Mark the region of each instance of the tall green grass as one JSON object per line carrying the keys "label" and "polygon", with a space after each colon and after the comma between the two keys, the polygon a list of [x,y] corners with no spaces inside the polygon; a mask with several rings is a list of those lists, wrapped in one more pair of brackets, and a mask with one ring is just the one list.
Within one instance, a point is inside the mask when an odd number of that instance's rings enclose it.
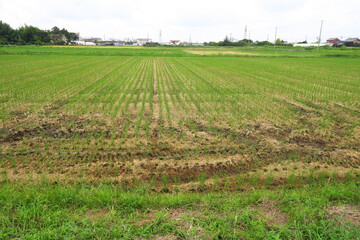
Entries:
{"label": "tall green grass", "polygon": [[[350,206],[358,205],[360,200],[360,187],[353,183],[326,185],[314,185],[310,187],[292,190],[286,189],[272,191],[268,190],[258,190],[242,193],[198,193],[156,194],[147,192],[147,186],[140,186],[136,189],[129,191],[113,185],[102,185],[96,186],[86,185],[54,185],[44,182],[37,185],[24,185],[1,183],[0,194],[0,238],[5,239],[87,239],[91,238],[110,239],[118,238],[125,239],[150,238],[170,235],[174,238],[187,239],[199,238],[206,239],[237,239],[241,238],[250,239],[357,239],[360,235],[359,229],[353,224],[345,221],[347,216],[330,216],[328,211],[331,206]],[[286,216],[286,221],[281,223],[273,223],[270,218],[262,213],[268,209],[261,209],[262,203],[268,200],[275,202],[276,209]]]}

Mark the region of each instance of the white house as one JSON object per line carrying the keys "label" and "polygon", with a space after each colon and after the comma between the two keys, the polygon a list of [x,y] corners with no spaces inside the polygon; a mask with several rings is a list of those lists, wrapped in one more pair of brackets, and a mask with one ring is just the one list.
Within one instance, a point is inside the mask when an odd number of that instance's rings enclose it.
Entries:
{"label": "white house", "polygon": [[136,45],[143,45],[149,42],[151,42],[151,39],[149,38],[140,38],[136,39]]}
{"label": "white house", "polygon": [[312,47],[310,46],[317,47],[318,45],[320,46],[324,46],[328,44],[323,43],[317,44],[319,43],[296,43],[292,45],[295,47]]}
{"label": "white house", "polygon": [[80,45],[94,46],[97,45],[93,42],[78,41],[74,41],[74,43]]}

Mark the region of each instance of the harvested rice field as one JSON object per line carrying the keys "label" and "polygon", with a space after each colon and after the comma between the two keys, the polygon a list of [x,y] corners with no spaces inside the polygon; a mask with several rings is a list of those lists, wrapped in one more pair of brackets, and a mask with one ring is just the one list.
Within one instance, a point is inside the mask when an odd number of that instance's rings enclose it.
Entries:
{"label": "harvested rice field", "polygon": [[[10,196],[10,186],[27,186],[27,191],[35,191],[37,185],[74,187],[79,185],[93,187],[112,186],[123,191],[134,191],[145,188],[148,194],[163,195],[210,194],[231,195],[237,192],[268,191],[265,195],[245,203],[248,213],[264,225],[264,235],[267,227],[277,229],[297,218],[289,209],[284,196],[279,203],[272,191],[287,189],[301,190],[317,182],[328,184],[343,184],[351,190],[358,189],[360,155],[360,60],[358,51],[325,50],[307,52],[279,49],[279,54],[270,49],[232,49],[130,48],[105,48],[0,47],[0,170],[3,189]],[[177,231],[158,232],[124,235],[132,239],[219,239],[217,234],[198,223],[191,233],[188,223],[182,222]],[[173,210],[146,210],[150,205],[134,209],[139,213],[127,223],[141,229],[147,224],[159,221],[162,216],[171,221],[201,214],[183,207]],[[359,195],[354,193],[346,206],[324,205],[323,219],[341,227],[339,220],[330,221],[340,210],[358,212]],[[102,216],[111,214],[106,204],[98,209],[89,209],[77,214],[103,222]],[[285,237],[304,239],[293,234],[288,226]],[[212,217],[222,218],[220,210],[215,208]],[[232,232],[235,239],[248,236]],[[162,207],[173,205],[162,202]]]}

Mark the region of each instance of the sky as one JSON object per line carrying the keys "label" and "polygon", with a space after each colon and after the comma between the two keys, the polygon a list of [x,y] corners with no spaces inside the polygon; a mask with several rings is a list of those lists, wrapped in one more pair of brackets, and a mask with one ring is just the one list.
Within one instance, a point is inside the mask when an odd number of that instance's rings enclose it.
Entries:
{"label": "sky", "polygon": [[72,32],[80,32],[80,37],[98,37],[107,39],[145,38],[149,36],[153,41],[159,41],[160,30],[162,41],[176,40],[187,41],[198,42],[221,41],[227,36],[235,40],[243,39],[245,34],[245,26],[247,26],[247,38],[260,41],[268,40],[274,42],[276,26],[277,28],[277,37],[289,42],[306,41],[311,42],[316,41],[319,35],[321,22],[323,20],[322,40],[332,37],[344,38],[353,37],[360,37],[360,0],[354,0],[245,0],[226,0],[222,1],[204,0],[149,0],[145,1],[137,0],[32,0],[0,0],[0,20],[7,23],[13,28],[17,28],[25,24],[35,26],[41,29],[50,29],[54,26],[66,29]]}

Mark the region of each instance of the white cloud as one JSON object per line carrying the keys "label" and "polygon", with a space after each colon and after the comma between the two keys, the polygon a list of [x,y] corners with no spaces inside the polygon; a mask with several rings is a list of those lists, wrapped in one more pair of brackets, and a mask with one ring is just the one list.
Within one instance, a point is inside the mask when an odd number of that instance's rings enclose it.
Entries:
{"label": "white cloud", "polygon": [[33,25],[43,29],[49,29],[54,26],[64,27],[71,31],[80,32],[82,36],[96,36],[101,37],[105,34],[106,38],[143,37],[149,34],[154,40],[158,40],[159,30],[162,30],[162,40],[174,39],[187,40],[191,33],[193,41],[218,41],[231,34],[235,39],[243,38],[245,25],[248,25],[248,32],[253,40],[266,40],[269,35],[269,40],[273,41],[275,28],[278,25],[278,36],[283,39],[291,41],[305,40],[306,35],[309,41],[315,41],[319,31],[320,21],[324,20],[323,40],[329,37],[344,37],[355,36],[360,37],[360,27],[359,23],[360,1],[352,0],[337,1],[333,0],[300,0],[296,1],[284,0],[264,0],[242,1],[231,0],[225,1],[193,1],[188,0],[176,1],[162,0],[142,1],[138,0],[126,1],[105,0],[101,1],[95,0],[65,0],[61,1],[43,0],[0,0],[0,19],[15,28],[25,24]]}

